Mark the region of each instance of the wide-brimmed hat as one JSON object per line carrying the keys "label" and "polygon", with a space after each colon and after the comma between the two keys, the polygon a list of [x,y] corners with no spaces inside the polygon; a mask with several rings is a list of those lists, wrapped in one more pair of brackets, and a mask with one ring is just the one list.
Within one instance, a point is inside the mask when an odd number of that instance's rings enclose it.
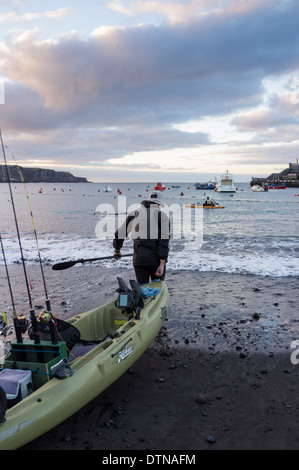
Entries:
{"label": "wide-brimmed hat", "polygon": [[152,202],[160,205],[164,205],[163,199],[161,198],[160,194],[156,193],[157,192],[152,192],[149,197],[148,200]]}

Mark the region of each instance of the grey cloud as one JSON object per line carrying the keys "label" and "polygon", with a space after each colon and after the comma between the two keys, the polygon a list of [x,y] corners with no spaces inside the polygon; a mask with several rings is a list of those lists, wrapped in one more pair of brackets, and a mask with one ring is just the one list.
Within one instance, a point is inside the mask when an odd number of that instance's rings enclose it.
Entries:
{"label": "grey cloud", "polygon": [[44,107],[44,99],[36,92],[21,84],[8,82],[4,83],[5,93],[5,104],[0,109],[0,116],[5,123],[6,130],[25,131],[29,131],[55,128],[60,125],[61,121],[53,111],[47,110]]}
{"label": "grey cloud", "polygon": [[[251,112],[247,114],[241,115],[233,119],[232,123],[236,125],[243,130],[262,131],[279,126],[286,124],[285,119],[280,115],[270,110],[260,110],[262,111]],[[290,120],[289,115],[286,119],[288,124]]]}
{"label": "grey cloud", "polygon": [[298,65],[298,31],[296,17],[299,8],[295,5],[292,14],[281,13],[272,9],[251,13],[230,18],[214,15],[206,22],[198,21],[186,26],[166,26],[156,27],[147,25],[134,28],[117,29],[106,35],[94,36],[85,41],[79,38],[65,38],[55,44],[31,42],[12,44],[5,59],[4,71],[14,80],[19,80],[44,98],[46,107],[67,115],[81,111],[89,117],[97,106],[109,120],[107,108],[111,107],[114,118],[121,118],[124,106],[127,114],[136,116],[136,111],[149,106],[158,114],[162,105],[173,106],[184,120],[187,108],[191,106],[193,114],[197,105],[199,114],[207,109],[210,102],[214,103],[214,111],[223,110],[223,100],[230,98],[230,106],[238,105],[240,99],[259,94],[262,76],[291,69]]}
{"label": "grey cloud", "polygon": [[[106,34],[95,34],[84,40],[77,36],[65,37],[56,42],[39,42],[31,38],[24,41],[13,42],[11,38],[2,49],[2,70],[13,83],[8,87],[6,105],[0,108],[0,116],[11,130],[27,129],[33,134],[45,129],[52,131],[53,143],[48,142],[46,153],[54,158],[61,158],[61,153],[76,160],[82,159],[82,149],[86,161],[95,157],[101,160],[120,156],[133,151],[205,145],[209,143],[205,134],[187,134],[173,129],[172,124],[200,118],[205,115],[230,113],[237,109],[257,105],[261,102],[263,91],[262,80],[265,76],[290,72],[299,68],[299,55],[298,2],[289,2],[289,9],[279,10],[273,2],[269,5],[262,3],[260,8],[241,14],[227,11],[180,25],[143,26],[115,29]],[[249,122],[246,116],[240,116],[236,123],[241,129],[261,127],[262,121]],[[66,144],[57,147],[57,142],[63,143],[63,136],[74,140],[73,149]],[[79,129],[82,135],[72,135],[72,129]]]}

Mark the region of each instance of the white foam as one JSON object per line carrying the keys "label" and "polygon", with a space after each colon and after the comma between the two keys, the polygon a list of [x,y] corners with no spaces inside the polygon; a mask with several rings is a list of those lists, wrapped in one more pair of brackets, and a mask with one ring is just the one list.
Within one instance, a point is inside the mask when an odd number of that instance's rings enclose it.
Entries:
{"label": "white foam", "polygon": [[[53,264],[57,262],[82,258],[93,258],[107,255],[107,252],[102,243],[100,243],[98,239],[75,237],[72,239],[64,238],[60,239],[52,238],[40,239],[38,243],[43,264]],[[22,238],[22,250],[26,264],[37,264],[39,261],[37,247],[34,239],[28,238]],[[8,265],[15,264],[21,264],[21,259],[19,247],[17,240],[12,239],[4,240],[5,248],[5,252],[6,260]],[[112,254],[112,250],[110,247],[110,251],[108,254]],[[1,258],[0,264],[4,264]]]}
{"label": "white foam", "polygon": [[208,253],[200,252],[195,255],[186,258],[185,252],[176,253],[174,257],[170,257],[168,265],[168,269],[179,270],[192,270],[210,272],[222,272],[240,274],[247,274],[278,277],[281,276],[299,276],[299,260],[294,258],[270,255],[261,257],[254,255],[223,255],[212,253]]}
{"label": "white foam", "polygon": [[[190,244],[171,242],[169,258],[167,265],[167,270],[190,270],[260,275],[261,276],[299,276],[299,259],[293,255],[294,245],[291,239],[289,246],[285,246],[282,253],[279,245],[270,249],[262,244],[252,247],[252,242],[247,245],[244,240],[228,240],[219,244],[216,239],[208,241],[199,249],[190,249]],[[101,257],[113,255],[112,241],[104,239],[75,237],[71,239],[63,238],[47,237],[38,241],[43,264],[50,265],[64,261]],[[16,239],[4,239],[6,258],[8,265],[21,264],[20,250]],[[24,257],[27,265],[38,264],[39,260],[35,240],[31,238],[23,238],[22,243]],[[132,258],[124,258],[116,263],[121,267],[132,267]],[[128,239],[123,246],[122,254],[132,252],[132,242]],[[108,269],[115,266],[116,261],[106,261],[103,265]],[[3,260],[0,256],[0,264],[4,265]]]}

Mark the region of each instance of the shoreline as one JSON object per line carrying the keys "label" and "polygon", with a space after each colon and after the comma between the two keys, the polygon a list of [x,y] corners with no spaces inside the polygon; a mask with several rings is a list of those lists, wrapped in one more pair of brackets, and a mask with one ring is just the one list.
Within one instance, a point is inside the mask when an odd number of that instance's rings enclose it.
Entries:
{"label": "shoreline", "polygon": [[[299,376],[299,366],[291,363],[292,341],[299,339],[299,322],[297,315],[299,292],[297,278],[265,278],[247,275],[182,271],[169,271],[166,277],[171,304],[167,320],[156,339],[144,354],[126,373],[94,400],[70,418],[40,438],[26,445],[23,450],[142,450],[261,449],[299,449],[298,417],[299,401],[296,393]],[[53,313],[63,319],[107,302],[116,296],[116,275],[126,280],[134,278],[133,269],[106,269],[99,266],[79,266],[66,271],[54,272],[47,266],[45,272]],[[38,267],[34,266],[32,271],[33,287],[32,296],[35,307],[41,305],[43,294],[38,279]],[[1,309],[11,309],[2,265],[0,271]],[[12,285],[22,285],[22,268],[14,265],[10,270]],[[20,291],[16,301],[17,311],[23,308],[28,311],[24,296]]]}

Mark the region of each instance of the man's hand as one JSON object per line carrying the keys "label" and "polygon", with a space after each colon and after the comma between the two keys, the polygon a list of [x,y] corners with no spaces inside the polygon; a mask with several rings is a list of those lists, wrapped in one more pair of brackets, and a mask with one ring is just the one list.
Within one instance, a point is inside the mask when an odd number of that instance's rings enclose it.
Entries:
{"label": "man's hand", "polygon": [[165,264],[165,260],[160,260],[160,264],[156,271],[155,275],[158,277],[161,277],[163,275],[164,271]]}
{"label": "man's hand", "polygon": [[115,255],[113,255],[116,260],[118,260],[122,258],[122,256],[120,250],[116,250],[115,248],[114,254]]}

